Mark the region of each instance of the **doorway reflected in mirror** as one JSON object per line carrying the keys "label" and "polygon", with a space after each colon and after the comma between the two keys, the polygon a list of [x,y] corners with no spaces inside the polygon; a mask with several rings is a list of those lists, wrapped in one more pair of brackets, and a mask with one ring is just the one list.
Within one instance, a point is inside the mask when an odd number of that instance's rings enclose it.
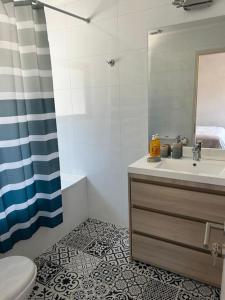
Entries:
{"label": "doorway reflected in mirror", "polygon": [[208,148],[225,149],[225,49],[213,53],[207,52],[198,55],[197,62],[197,95],[196,126],[196,140],[197,142],[201,141],[204,148]]}

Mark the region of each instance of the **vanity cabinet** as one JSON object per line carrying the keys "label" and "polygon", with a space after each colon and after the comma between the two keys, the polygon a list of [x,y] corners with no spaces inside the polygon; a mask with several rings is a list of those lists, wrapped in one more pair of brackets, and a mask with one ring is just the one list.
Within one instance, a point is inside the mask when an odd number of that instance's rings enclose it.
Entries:
{"label": "vanity cabinet", "polygon": [[[131,259],[140,261],[163,268],[176,273],[216,286],[220,286],[222,273],[222,258],[218,257],[214,267],[210,250],[203,247],[206,222],[211,222],[223,224],[225,219],[225,187],[213,185],[145,175],[134,174],[130,173],[129,178],[130,225],[131,255]],[[225,243],[225,238],[222,231],[213,229],[212,228],[210,238],[210,245],[214,242]]]}

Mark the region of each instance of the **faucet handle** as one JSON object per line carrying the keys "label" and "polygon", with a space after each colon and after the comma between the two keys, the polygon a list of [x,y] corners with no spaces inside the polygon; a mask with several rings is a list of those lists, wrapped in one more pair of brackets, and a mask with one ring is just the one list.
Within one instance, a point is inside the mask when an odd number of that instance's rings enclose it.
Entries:
{"label": "faucet handle", "polygon": [[176,138],[176,142],[179,143],[181,142],[181,135],[178,135]]}
{"label": "faucet handle", "polygon": [[202,147],[202,141],[198,141],[197,144],[200,150]]}
{"label": "faucet handle", "polygon": [[195,143],[192,149],[193,152],[200,151],[201,151],[202,147],[202,143],[203,142],[200,141],[196,142],[196,145]]}

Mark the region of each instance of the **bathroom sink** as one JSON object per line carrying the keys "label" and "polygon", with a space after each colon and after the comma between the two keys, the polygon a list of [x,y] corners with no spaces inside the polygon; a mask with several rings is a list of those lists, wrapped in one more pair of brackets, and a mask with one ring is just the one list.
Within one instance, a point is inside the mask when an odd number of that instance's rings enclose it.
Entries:
{"label": "bathroom sink", "polygon": [[219,176],[225,175],[225,162],[217,161],[202,160],[200,161],[194,161],[191,159],[183,159],[179,160],[169,159],[164,159],[154,168],[158,169],[172,171],[192,174],[197,175]]}
{"label": "bathroom sink", "polygon": [[202,159],[201,161],[194,161],[191,156],[186,156],[181,159],[164,158],[159,162],[152,163],[148,162],[148,157],[145,156],[128,167],[128,172],[137,174],[154,176],[179,180],[185,180],[195,182],[210,184],[220,185],[225,186],[225,160]]}

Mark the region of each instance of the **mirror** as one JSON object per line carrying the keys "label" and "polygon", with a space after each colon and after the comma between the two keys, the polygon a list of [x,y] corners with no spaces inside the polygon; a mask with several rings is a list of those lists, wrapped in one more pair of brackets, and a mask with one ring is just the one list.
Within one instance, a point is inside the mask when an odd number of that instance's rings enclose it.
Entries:
{"label": "mirror", "polygon": [[150,32],[148,37],[149,53],[149,138],[155,133],[159,134],[163,142],[170,143],[174,141],[177,135],[188,138],[188,146],[192,146],[196,141],[202,141],[203,147],[210,148],[225,149],[225,28],[225,16],[211,19],[171,26]]}

